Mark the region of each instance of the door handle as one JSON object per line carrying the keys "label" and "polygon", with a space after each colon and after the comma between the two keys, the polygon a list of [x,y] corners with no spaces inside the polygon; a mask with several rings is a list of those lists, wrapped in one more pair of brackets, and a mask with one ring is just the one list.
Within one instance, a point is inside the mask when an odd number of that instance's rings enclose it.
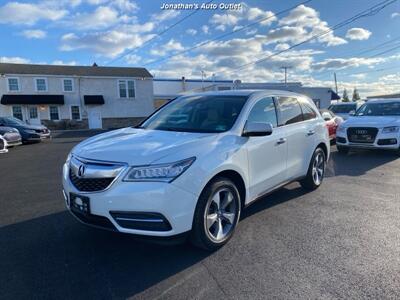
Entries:
{"label": "door handle", "polygon": [[279,145],[286,143],[287,139],[285,138],[280,138],[277,142],[276,144]]}
{"label": "door handle", "polygon": [[307,136],[311,136],[315,134],[315,130],[311,130],[307,132]]}

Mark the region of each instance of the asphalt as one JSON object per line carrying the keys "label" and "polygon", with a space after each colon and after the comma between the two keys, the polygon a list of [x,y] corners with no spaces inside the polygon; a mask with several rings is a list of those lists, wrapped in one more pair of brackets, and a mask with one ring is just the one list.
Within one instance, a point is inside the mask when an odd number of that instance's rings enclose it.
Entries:
{"label": "asphalt", "polygon": [[130,236],[94,229],[78,223],[65,209],[61,192],[61,167],[69,151],[82,137],[69,136],[42,143],[17,147],[0,156],[0,299],[189,299],[318,299],[357,298],[390,299],[400,298],[400,159],[392,153],[363,151],[344,156],[338,154],[334,148],[323,187],[308,194],[294,183],[250,206],[246,211],[232,240],[218,252],[208,253],[188,245],[164,246],[137,241]]}

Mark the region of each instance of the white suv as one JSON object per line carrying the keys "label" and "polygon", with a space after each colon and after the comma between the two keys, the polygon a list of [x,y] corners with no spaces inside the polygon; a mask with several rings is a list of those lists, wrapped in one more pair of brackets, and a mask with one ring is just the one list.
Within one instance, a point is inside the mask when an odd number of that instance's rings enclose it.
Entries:
{"label": "white suv", "polygon": [[323,180],[326,162],[330,154],[328,132],[324,122],[313,102],[303,95],[280,91],[228,91],[205,93],[179,97],[158,110],[137,127],[120,129],[92,137],[76,146],[69,155],[63,169],[63,187],[66,204],[75,217],[85,223],[122,232],[144,236],[163,237],[189,236],[195,245],[211,250],[218,248],[230,239],[238,222],[242,208],[270,192],[290,182],[299,180],[302,186],[312,190],[318,188]]}
{"label": "white suv", "polygon": [[337,138],[336,140],[338,151],[342,153],[348,153],[351,148],[383,149],[396,150],[400,154],[399,148],[400,144],[400,99],[386,100],[370,100],[358,109],[356,113],[345,122],[340,125],[337,130]]}

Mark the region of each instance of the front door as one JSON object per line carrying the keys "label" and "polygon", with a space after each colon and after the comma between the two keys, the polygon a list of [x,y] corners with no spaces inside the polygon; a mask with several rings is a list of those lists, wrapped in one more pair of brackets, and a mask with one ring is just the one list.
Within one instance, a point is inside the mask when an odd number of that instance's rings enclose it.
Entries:
{"label": "front door", "polygon": [[32,125],[39,125],[41,124],[39,116],[38,107],[36,106],[28,106],[27,109],[27,122]]}
{"label": "front door", "polygon": [[89,129],[101,129],[102,127],[102,120],[101,113],[99,108],[90,108],[88,112],[88,117]]}
{"label": "front door", "polygon": [[248,152],[249,174],[249,180],[252,184],[249,188],[250,198],[252,200],[261,196],[266,192],[279,185],[285,181],[286,170],[287,150],[286,136],[284,130],[277,126],[277,117],[275,105],[273,98],[269,97],[257,101],[251,110],[248,117],[247,122],[264,123],[271,123],[273,126],[273,132],[270,136],[250,137],[245,144]]}

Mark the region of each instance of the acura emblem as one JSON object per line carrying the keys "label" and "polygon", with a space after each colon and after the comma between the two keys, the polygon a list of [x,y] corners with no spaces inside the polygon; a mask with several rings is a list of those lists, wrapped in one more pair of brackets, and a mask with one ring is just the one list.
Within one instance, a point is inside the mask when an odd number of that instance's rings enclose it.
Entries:
{"label": "acura emblem", "polygon": [[81,164],[78,169],[78,177],[83,177],[85,172],[85,165],[83,164]]}

